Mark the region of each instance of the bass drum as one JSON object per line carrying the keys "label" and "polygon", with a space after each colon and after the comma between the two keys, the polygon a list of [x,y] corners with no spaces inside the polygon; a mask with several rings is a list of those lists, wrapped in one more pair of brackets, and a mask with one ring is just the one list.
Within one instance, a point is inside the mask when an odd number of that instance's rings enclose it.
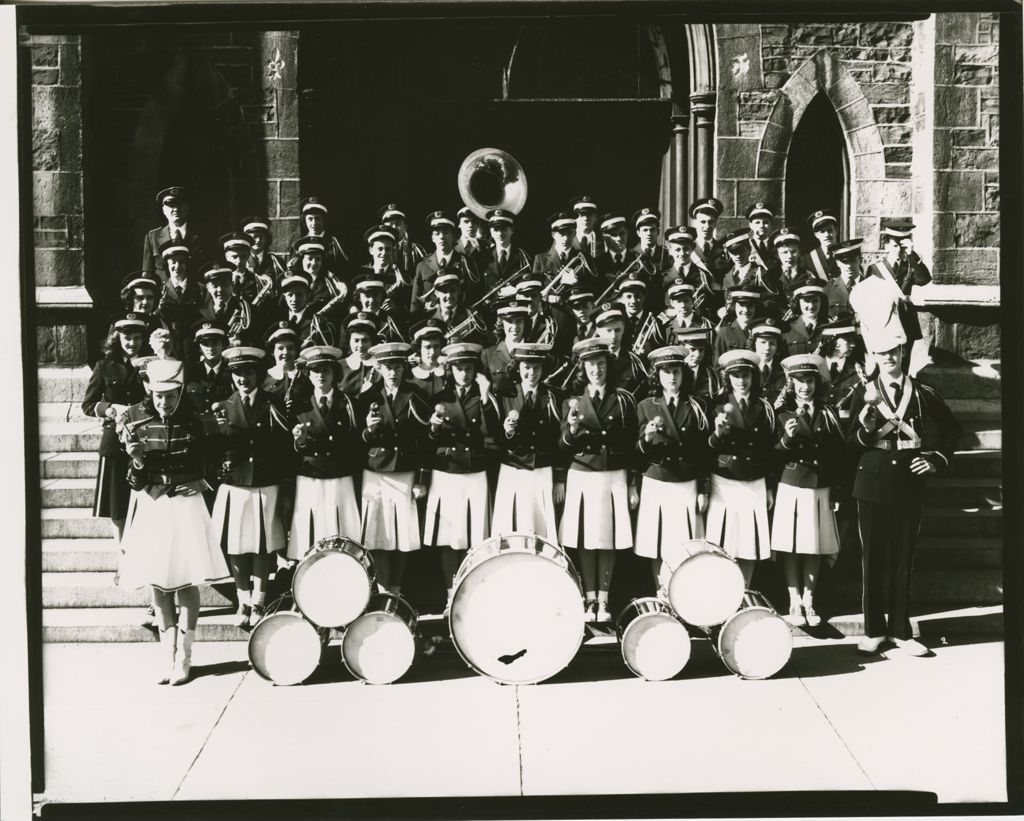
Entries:
{"label": "bass drum", "polygon": [[417,612],[402,598],[392,594],[377,594],[371,597],[365,612],[353,621],[345,631],[341,647],[342,659],[346,667],[356,678],[371,684],[389,684],[399,679],[410,669],[415,657],[417,645]]}
{"label": "bass drum", "polygon": [[376,588],[376,575],[370,553],[356,542],[345,537],[333,536],[319,540],[311,546],[296,568],[291,589],[295,602],[302,614],[319,627],[341,628],[354,621],[365,609]]}
{"label": "bass drum", "polygon": [[654,597],[636,598],[622,611],[616,623],[622,656],[627,667],[636,675],[647,680],[660,681],[671,679],[683,670],[690,657],[690,637],[685,626],[666,603]]}
{"label": "bass drum", "polygon": [[759,592],[746,590],[740,609],[716,630],[705,629],[717,654],[728,669],[735,674],[746,679],[766,679],[778,673],[787,663],[792,653],[792,634],[789,625],[775,610],[767,599]]}
{"label": "bass drum", "polygon": [[664,547],[664,558],[659,575],[659,593],[661,598],[667,601],[678,616],[688,623],[697,627],[708,627],[720,624],[736,611],[743,599],[745,586],[742,572],[737,562],[721,548],[704,539],[696,539],[677,545]]}
{"label": "bass drum", "polygon": [[449,626],[454,645],[467,664],[474,670],[499,682],[512,684],[535,683],[551,677],[566,667],[578,651],[584,637],[584,608],[579,579],[565,553],[558,545],[532,533],[513,533],[488,539],[476,546],[467,554],[455,578],[449,614]]}
{"label": "bass drum", "polygon": [[317,668],[321,660],[323,649],[329,639],[329,629],[316,627],[297,610],[290,594],[284,594],[267,607],[265,613],[250,633],[247,650],[250,664],[261,677],[278,685],[294,685],[305,681]]}

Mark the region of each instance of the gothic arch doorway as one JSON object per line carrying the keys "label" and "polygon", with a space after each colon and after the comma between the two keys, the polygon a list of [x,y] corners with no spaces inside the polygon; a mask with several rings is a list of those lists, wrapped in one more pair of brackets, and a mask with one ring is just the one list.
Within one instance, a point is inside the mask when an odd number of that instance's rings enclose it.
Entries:
{"label": "gothic arch doorway", "polygon": [[794,131],[788,151],[785,178],[785,211],[787,222],[809,238],[806,221],[807,216],[820,208],[831,210],[839,217],[840,235],[845,238],[845,227],[849,225],[849,165],[844,131],[832,103],[824,92],[818,92],[808,105]]}

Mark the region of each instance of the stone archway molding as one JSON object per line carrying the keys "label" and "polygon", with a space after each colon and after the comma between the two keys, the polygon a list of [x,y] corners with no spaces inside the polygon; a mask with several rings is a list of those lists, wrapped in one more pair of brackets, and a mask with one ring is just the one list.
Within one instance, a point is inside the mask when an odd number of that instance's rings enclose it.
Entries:
{"label": "stone archway molding", "polygon": [[867,181],[885,181],[885,163],[883,145],[871,106],[859,84],[845,68],[834,52],[823,48],[807,60],[789,79],[781,89],[772,110],[759,146],[756,171],[758,179],[777,181],[781,192],[785,178],[788,153],[793,134],[811,100],[820,92],[825,92],[835,109],[844,132],[850,164],[850,225],[855,225],[858,187]]}

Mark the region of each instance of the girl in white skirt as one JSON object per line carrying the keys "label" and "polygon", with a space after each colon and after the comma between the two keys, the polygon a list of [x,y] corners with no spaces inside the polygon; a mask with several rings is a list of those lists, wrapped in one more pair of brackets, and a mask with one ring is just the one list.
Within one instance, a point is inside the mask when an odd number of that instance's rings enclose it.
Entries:
{"label": "girl in white skirt", "polygon": [[292,436],[281,401],[259,388],[263,374],[264,350],[254,347],[240,346],[226,349],[223,355],[236,389],[232,395],[214,407],[221,435],[219,445],[223,458],[220,471],[222,481],[214,501],[213,520],[222,548],[227,552],[238,599],[238,625],[254,626],[263,615],[272,556],[286,547],[286,536],[281,512],[280,486],[294,476],[296,462]]}
{"label": "girl in white skirt", "polygon": [[617,550],[627,550],[634,545],[629,511],[640,501],[635,484],[629,477],[637,427],[635,400],[629,392],[618,388],[610,378],[612,355],[608,341],[602,338],[591,338],[574,344],[573,351],[582,362],[583,380],[576,383],[574,395],[564,401],[560,447],[572,457],[567,476],[565,504],[559,530],[562,546],[579,549],[578,558],[584,585],[586,622],[608,622],[612,619],[608,609],[609,594]]}
{"label": "girl in white skirt", "polygon": [[743,572],[745,584],[749,589],[757,561],[771,558],[771,549],[768,510],[773,504],[773,494],[766,481],[776,440],[774,408],[761,396],[758,379],[759,357],[753,351],[738,349],[723,352],[718,359],[728,387],[713,401],[712,414],[714,427],[708,439],[714,460],[705,533],[709,541],[720,546],[738,562]]}
{"label": "girl in white skirt", "polygon": [[491,529],[492,536],[519,531],[531,531],[557,543],[558,539],[554,506],[564,503],[565,487],[564,457],[558,447],[561,423],[558,406],[552,393],[541,381],[552,345],[519,342],[512,345],[511,352],[517,378],[513,392],[500,400],[504,434],[499,439],[502,449],[502,463],[499,468]]}
{"label": "girl in white skirt", "polygon": [[299,456],[295,489],[295,500],[286,558],[291,562],[301,561],[312,544],[325,537],[342,536],[358,542],[360,535],[360,519],[353,478],[360,469],[362,460],[360,430],[354,406],[349,397],[336,387],[343,351],[331,346],[317,346],[304,349],[300,355],[312,387],[312,395],[307,405],[292,416],[294,447]]}
{"label": "girl in white skirt", "polygon": [[637,405],[638,440],[637,449],[640,461],[645,467],[641,485],[635,548],[636,555],[650,559],[656,584],[663,561],[673,562],[672,549],[690,540],[704,538],[703,515],[707,506],[708,437],[710,429],[706,408],[701,400],[689,395],[690,382],[686,365],[687,352],[682,346],[667,346],[651,351],[649,361],[653,369],[654,394]]}
{"label": "girl in white skirt", "polygon": [[[125,588],[151,586],[162,653],[160,683],[182,684],[190,678],[191,649],[200,607],[198,585],[226,578],[229,574],[201,493],[208,487],[203,477],[213,427],[204,424],[187,401],[182,403],[182,363],[176,360],[154,360],[148,364],[150,401],[131,406],[121,434],[130,460],[129,481],[133,489],[124,538],[119,584]],[[181,612],[175,615],[175,595]]]}
{"label": "girl in white skirt", "polygon": [[822,622],[813,605],[813,596],[822,558],[831,563],[835,561],[840,545],[830,494],[841,469],[845,453],[843,433],[836,409],[824,402],[827,372],[824,358],[813,354],[801,354],[788,357],[782,363],[792,387],[778,413],[781,436],[778,446],[787,461],[778,488],[772,524],[772,551],[782,560],[790,599],[788,620],[794,624],[816,626]]}
{"label": "girl in white skirt", "polygon": [[423,396],[406,377],[411,346],[401,342],[378,344],[369,350],[382,378],[359,398],[357,417],[366,426],[362,429],[364,469],[362,476],[362,514],[360,543],[372,552],[379,585],[395,595],[401,592],[406,554],[420,549],[422,541],[416,501],[426,496],[426,481],[423,462],[429,443],[427,421],[431,412]]}
{"label": "girl in white skirt", "polygon": [[481,345],[459,341],[442,349],[452,376],[446,389],[434,397],[435,407],[430,419],[429,438],[432,452],[428,465],[432,470],[425,520],[425,545],[440,547],[442,571],[450,605],[454,578],[466,550],[488,538],[491,515],[487,476],[492,454],[486,443],[501,435],[500,412],[487,380],[479,373]]}

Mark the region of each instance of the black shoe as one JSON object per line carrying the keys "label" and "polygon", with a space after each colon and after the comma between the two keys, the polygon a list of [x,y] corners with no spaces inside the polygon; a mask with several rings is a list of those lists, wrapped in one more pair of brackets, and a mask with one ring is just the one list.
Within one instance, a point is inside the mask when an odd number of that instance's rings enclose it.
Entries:
{"label": "black shoe", "polygon": [[140,626],[147,629],[153,630],[157,628],[156,621],[156,616],[154,606],[151,604],[148,608],[146,613],[140,622]]}

